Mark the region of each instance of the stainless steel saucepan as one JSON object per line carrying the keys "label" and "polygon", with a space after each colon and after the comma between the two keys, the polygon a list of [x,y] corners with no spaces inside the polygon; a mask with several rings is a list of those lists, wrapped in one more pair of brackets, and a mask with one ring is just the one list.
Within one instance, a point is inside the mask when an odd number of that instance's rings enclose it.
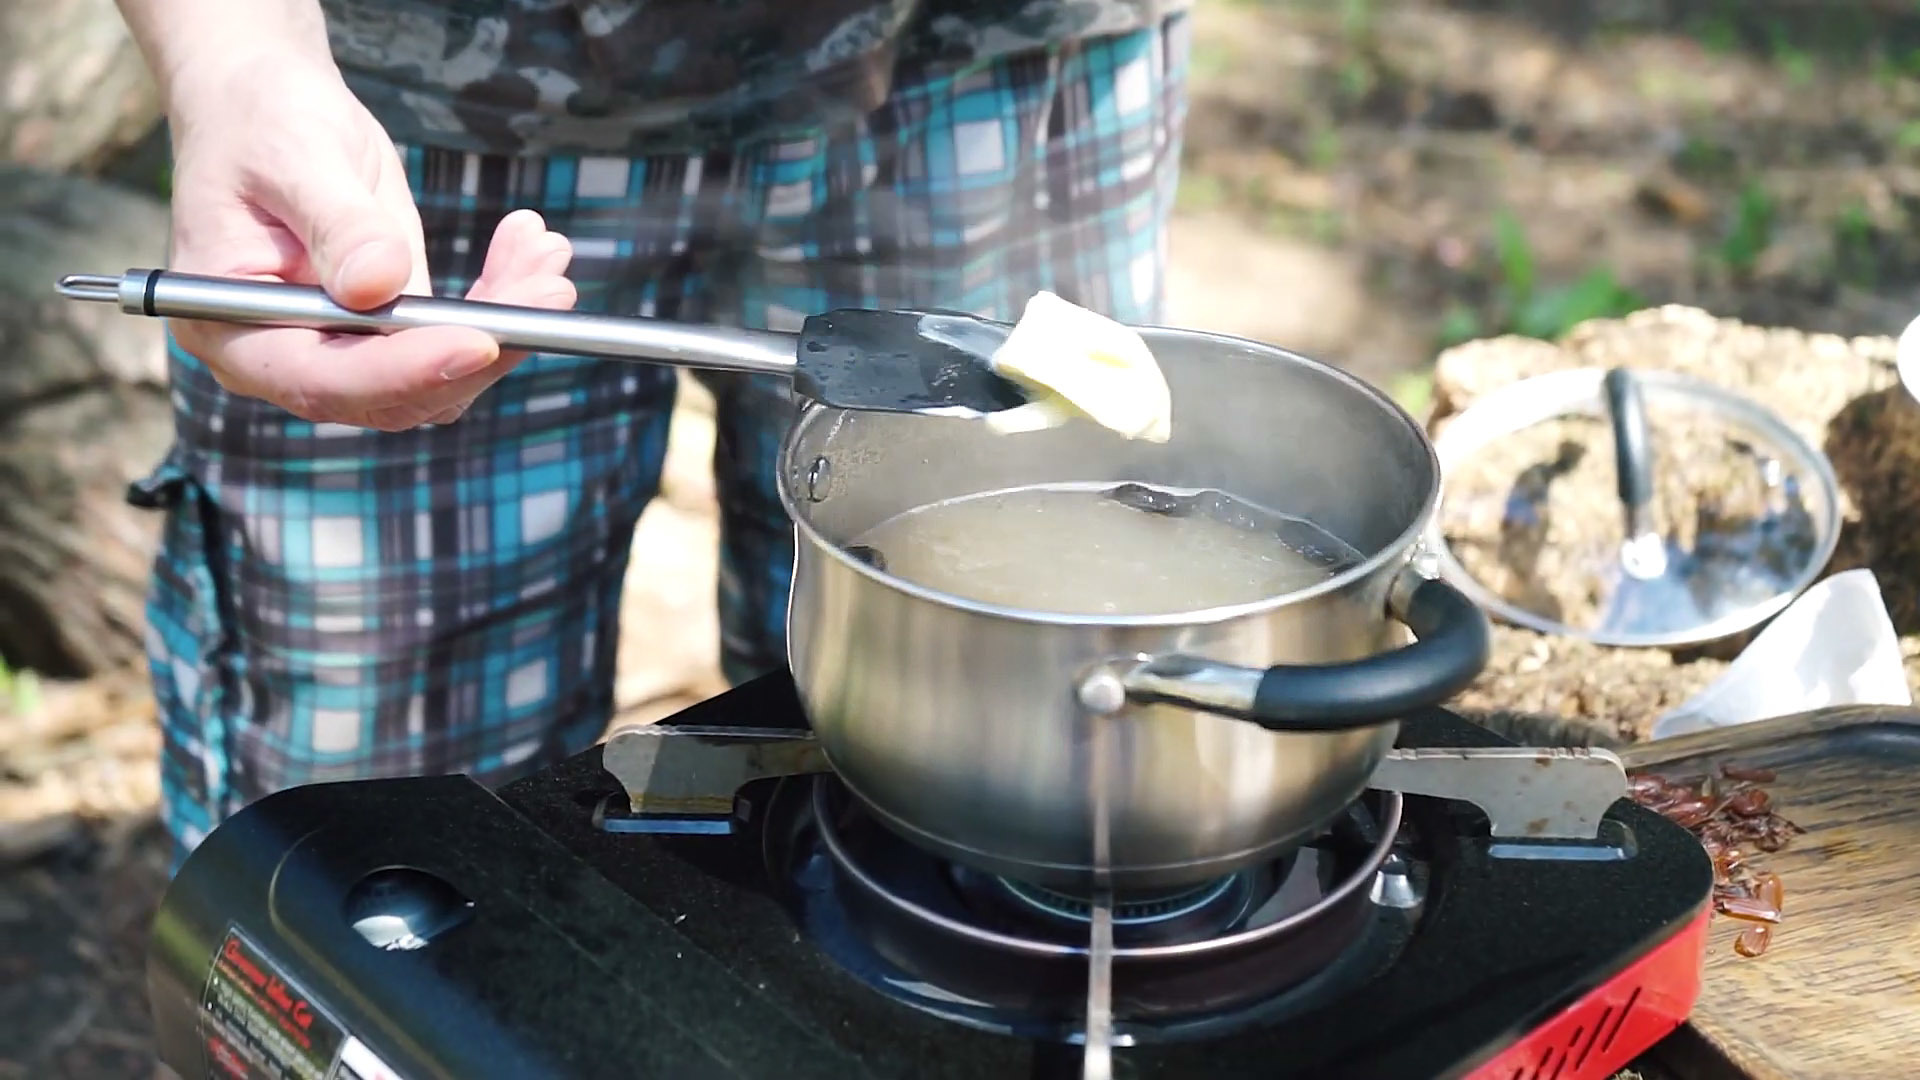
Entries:
{"label": "stainless steel saucepan", "polygon": [[[922,846],[992,872],[1089,893],[1150,891],[1198,882],[1284,851],[1320,829],[1361,793],[1395,738],[1399,718],[1447,699],[1478,675],[1490,650],[1488,621],[1460,592],[1425,575],[1417,544],[1437,506],[1440,468],[1422,428],[1375,388],[1330,367],[1266,345],[1194,332],[1152,329],[1145,334],[1169,381],[1176,413],[1170,443],[1132,442],[1085,423],[1017,436],[995,435],[976,422],[808,407],[783,446],[781,497],[799,532],[788,627],[791,669],[823,751],[846,786],[893,828]],[[1025,485],[1088,482],[1215,490],[1314,522],[1366,555],[1361,563],[1316,587],[1229,608],[1150,616],[1068,616],[975,604],[895,578],[845,548],[878,522],[933,502]]]}
{"label": "stainless steel saucepan", "polygon": [[[361,314],[336,307],[315,289],[138,271],[116,278],[69,277],[64,293],[141,314],[364,332],[443,323],[479,327],[514,347],[789,375],[812,398],[783,443],[779,492],[798,534],[788,626],[790,667],[824,754],[851,791],[893,829],[925,847],[989,871],[1103,897],[1193,884],[1279,853],[1317,833],[1364,790],[1406,715],[1447,699],[1477,676],[1490,650],[1486,617],[1454,587],[1429,578],[1417,549],[1438,504],[1440,466],[1421,428],[1379,391],[1336,369],[1263,344],[1187,331],[1145,332],[1170,384],[1175,411],[1171,442],[1130,441],[1088,423],[1005,437],[970,419],[872,409],[1004,408],[1023,399],[980,366],[978,319],[925,326],[912,312],[817,315],[799,337],[420,298]],[[1365,555],[1358,564],[1311,588],[1227,608],[1149,616],[1072,616],[971,603],[894,577],[846,549],[869,528],[908,510],[973,493],[1071,481],[1212,490],[1313,522]],[[891,382],[854,361],[890,359]]]}

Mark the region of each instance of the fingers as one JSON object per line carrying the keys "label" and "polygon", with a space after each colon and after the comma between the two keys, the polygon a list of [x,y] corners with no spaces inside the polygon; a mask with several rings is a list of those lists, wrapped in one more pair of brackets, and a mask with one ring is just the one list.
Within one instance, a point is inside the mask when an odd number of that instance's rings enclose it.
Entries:
{"label": "fingers", "polygon": [[[557,310],[571,310],[577,299],[577,288],[563,275],[571,260],[571,245],[564,236],[547,230],[541,216],[532,210],[518,210],[503,218],[495,232],[481,276],[468,292],[468,299]],[[485,374],[485,383],[476,393],[483,392],[525,359],[526,353],[508,351]],[[472,403],[471,397],[456,408],[448,408],[427,418],[426,422],[441,425],[457,422]]]}
{"label": "fingers", "polygon": [[[524,209],[508,214],[496,228],[481,275],[468,292],[468,299],[557,310],[571,310],[577,299],[577,288],[563,275],[571,260],[571,245],[563,235],[549,231],[538,213]],[[506,352],[490,374],[494,382],[526,358],[525,352]],[[459,418],[440,415],[430,421],[439,424],[450,423]]]}
{"label": "fingers", "polygon": [[[383,336],[329,335],[307,330],[247,328],[208,323],[176,322],[173,331],[183,348],[206,359],[222,384],[232,392],[267,400],[305,419],[393,431],[457,421],[475,399],[524,359],[524,353],[502,352],[489,336],[459,327],[422,328]],[[548,230],[539,214],[525,209],[506,216],[497,229],[481,274],[468,294],[472,299],[560,310],[572,308],[578,293],[565,275],[572,251],[566,238]],[[425,273],[401,265],[403,288],[412,293]]]}
{"label": "fingers", "polygon": [[403,290],[408,295],[431,296],[432,292],[429,270],[425,249],[424,231],[419,212],[409,185],[404,164],[395,149],[385,155],[376,194],[401,224],[409,239],[412,271]]}
{"label": "fingers", "polygon": [[519,209],[503,218],[493,236],[482,272],[467,295],[472,299],[564,310],[573,307],[578,291],[564,275],[572,256],[571,244],[563,235],[548,230],[538,212]]}
{"label": "fingers", "polygon": [[401,405],[371,412],[365,422],[357,425],[391,433],[405,431],[428,425],[445,426],[456,422],[465,415],[469,405],[450,406],[437,412],[431,412],[423,406],[411,405]]}
{"label": "fingers", "polygon": [[223,362],[214,369],[223,385],[232,392],[267,400],[302,418],[393,431],[416,426],[449,409],[463,407],[500,376],[498,345],[484,333],[460,327],[428,327],[382,336],[327,335],[301,329],[260,329],[181,323],[175,328],[183,346],[199,355],[219,355]]}
{"label": "fingers", "polygon": [[425,260],[417,216],[410,219],[399,216],[343,155],[325,154],[276,170],[260,179],[256,196],[261,205],[303,244],[319,282],[338,304],[364,310],[390,301],[411,285],[424,279]]}

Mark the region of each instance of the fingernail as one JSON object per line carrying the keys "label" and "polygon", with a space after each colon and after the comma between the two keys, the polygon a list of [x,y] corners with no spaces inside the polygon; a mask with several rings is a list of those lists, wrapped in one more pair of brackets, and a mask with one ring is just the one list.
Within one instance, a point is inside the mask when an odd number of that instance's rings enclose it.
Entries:
{"label": "fingernail", "polygon": [[500,356],[497,350],[484,350],[455,356],[441,369],[441,377],[446,381],[455,381],[475,374],[484,370],[496,362]]}
{"label": "fingernail", "polygon": [[462,407],[454,406],[443,410],[431,417],[429,422],[435,425],[444,426],[454,423],[462,417],[465,411]]}

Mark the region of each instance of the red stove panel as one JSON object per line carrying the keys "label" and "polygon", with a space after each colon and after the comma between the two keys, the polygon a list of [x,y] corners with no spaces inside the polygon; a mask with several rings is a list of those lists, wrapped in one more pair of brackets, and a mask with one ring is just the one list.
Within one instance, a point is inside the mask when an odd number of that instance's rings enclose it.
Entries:
{"label": "red stove panel", "polygon": [[1606,1080],[1684,1023],[1698,999],[1701,989],[1711,907],[1704,907],[1695,919],[1682,931],[1469,1075],[1467,1080]]}

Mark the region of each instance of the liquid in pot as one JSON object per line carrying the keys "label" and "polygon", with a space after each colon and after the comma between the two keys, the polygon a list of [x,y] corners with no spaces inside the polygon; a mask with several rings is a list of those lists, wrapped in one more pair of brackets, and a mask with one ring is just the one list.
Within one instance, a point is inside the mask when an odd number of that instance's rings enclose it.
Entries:
{"label": "liquid in pot", "polygon": [[1004,607],[1066,615],[1159,615],[1248,603],[1309,588],[1362,561],[1361,554],[1314,523],[1211,490],[1172,489],[1136,484],[1035,485],[972,495],[916,508],[888,519],[856,538],[847,550],[894,577],[959,598]]}

